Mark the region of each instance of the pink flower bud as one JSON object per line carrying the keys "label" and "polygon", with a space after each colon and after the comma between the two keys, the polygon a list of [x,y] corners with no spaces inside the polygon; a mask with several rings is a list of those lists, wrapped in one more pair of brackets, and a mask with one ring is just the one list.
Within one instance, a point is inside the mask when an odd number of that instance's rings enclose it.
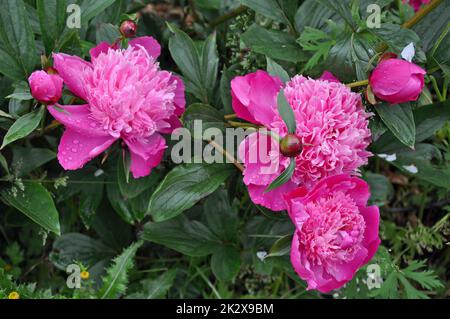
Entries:
{"label": "pink flower bud", "polygon": [[131,38],[135,36],[137,31],[137,23],[131,20],[126,20],[122,22],[120,26],[120,33],[126,38]]}
{"label": "pink flower bud", "polygon": [[280,140],[280,150],[283,155],[287,157],[295,157],[301,153],[302,149],[302,144],[298,136],[294,134],[288,134]]}
{"label": "pink flower bud", "polygon": [[369,83],[375,96],[382,100],[386,101],[392,104],[403,103],[417,100],[424,86],[424,75],[427,73],[422,68],[413,63],[400,59],[388,59],[380,62],[374,70],[369,78]]}
{"label": "pink flower bud", "polygon": [[44,71],[34,71],[28,79],[31,90],[31,93],[34,98],[42,103],[49,105],[55,104],[62,96],[63,82],[62,78],[56,74],[49,74]]}

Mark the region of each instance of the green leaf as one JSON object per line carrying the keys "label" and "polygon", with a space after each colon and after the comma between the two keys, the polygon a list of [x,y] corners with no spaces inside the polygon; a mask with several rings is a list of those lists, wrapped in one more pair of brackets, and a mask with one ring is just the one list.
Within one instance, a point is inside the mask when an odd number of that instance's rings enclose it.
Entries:
{"label": "green leaf", "polygon": [[118,161],[117,170],[117,180],[121,194],[128,199],[132,199],[138,196],[144,192],[151,187],[156,185],[157,182],[161,176],[161,173],[155,170],[152,171],[151,174],[146,177],[135,179],[131,176],[129,178],[127,183],[127,181],[124,166],[121,161]]}
{"label": "green leaf", "polygon": [[283,83],[289,82],[290,78],[290,77],[288,73],[284,70],[282,66],[277,63],[273,60],[268,57],[266,58],[267,62],[267,71],[270,75],[275,76],[281,79]]}
{"label": "green leaf", "polygon": [[254,52],[266,55],[271,58],[297,63],[298,62],[307,61],[308,58],[297,43],[295,37],[285,32],[273,30],[268,30],[255,24],[250,27],[242,36],[242,39]]}
{"label": "green leaf", "polygon": [[0,166],[4,171],[7,174],[9,174],[9,170],[8,163],[5,157],[0,153]]}
{"label": "green leaf", "polygon": [[287,255],[290,251],[293,235],[289,234],[277,240],[271,248],[268,255],[265,257],[277,257]]}
{"label": "green leaf", "polygon": [[233,165],[217,164],[187,164],[175,168],[167,174],[165,178],[160,184],[151,197],[149,205],[149,211],[155,221],[160,222],[173,218],[190,208],[203,198],[214,192],[231,174],[234,170]]}
{"label": "green leaf", "polygon": [[229,245],[225,245],[218,249],[212,254],[211,263],[211,267],[212,271],[216,277],[220,280],[225,281],[229,281],[233,280],[239,272],[241,265],[241,257],[239,251],[234,247]]}
{"label": "green leaf", "polygon": [[358,80],[363,80],[367,79],[367,71],[369,62],[375,53],[375,48],[378,43],[375,38],[371,33],[367,32],[352,33],[347,30],[343,30],[340,35],[335,44],[330,50],[324,67],[335,75],[344,82],[352,82]]}
{"label": "green leaf", "polygon": [[[225,132],[226,123],[224,121],[224,116],[218,110],[211,106],[206,104],[196,103],[189,106],[186,110],[182,117],[183,126],[188,129],[193,137],[197,139],[203,139],[203,131],[209,128],[217,128]],[[194,130],[195,126],[195,121],[201,121],[201,125],[203,130],[198,132]]]}
{"label": "green leaf", "polygon": [[50,255],[50,259],[55,266],[59,269],[65,271],[68,265],[76,263],[80,263],[89,268],[91,274],[93,269],[104,266],[106,261],[110,261],[110,259],[114,257],[114,250],[101,242],[83,234],[75,233],[66,233],[59,237],[54,241],[52,251]]}
{"label": "green leaf", "polygon": [[38,126],[42,118],[46,108],[42,106],[42,107],[19,118],[9,129],[7,133],[4,138],[3,143],[0,149],[3,149],[7,145],[15,141],[27,136],[35,130]]}
{"label": "green leaf", "polygon": [[428,267],[424,261],[415,261],[410,262],[412,263],[406,268],[402,270],[403,275],[407,278],[416,282],[425,289],[430,290],[444,287],[443,283],[439,279],[439,278],[433,270],[428,269]]}
{"label": "green leaf", "polygon": [[186,87],[186,90],[190,92],[202,101],[206,102],[205,97],[207,97],[207,90],[204,86],[204,82],[202,70],[203,70],[198,50],[197,50],[193,41],[188,35],[179,29],[172,25],[168,24],[168,26],[172,34],[169,40],[169,49],[173,59],[183,74]]}
{"label": "green leaf", "polygon": [[231,65],[228,69],[224,68],[222,72],[222,76],[220,82],[220,90],[221,100],[224,107],[223,112],[224,110],[224,113],[228,114],[233,112],[232,104],[231,89],[231,80],[233,79],[234,75],[234,70],[240,66],[237,64]]}
{"label": "green leaf", "polygon": [[8,189],[4,189],[0,191],[1,196],[7,203],[20,211],[36,223],[45,229],[58,235],[60,235],[60,229],[59,216],[50,193],[41,185],[35,182],[23,182],[23,189],[18,189],[14,187]]}
{"label": "green leaf", "polygon": [[12,166],[16,176],[19,177],[24,176],[29,173],[35,169],[40,167],[52,160],[56,158],[56,154],[52,151],[44,148],[39,148],[23,147],[15,146],[12,148],[13,156]]}
{"label": "green leaf", "polygon": [[[415,140],[417,144],[433,136],[450,118],[450,101],[436,103],[422,106],[414,110],[413,112],[416,129],[416,135]],[[381,136],[376,142],[372,144],[372,149],[377,153],[392,153],[402,148],[402,144],[398,140],[389,130]]]}
{"label": "green leaf", "polygon": [[442,1],[440,5],[434,9],[420,20],[412,29],[417,33],[420,38],[423,45],[423,49],[427,52],[437,42],[442,32],[450,20],[450,2],[446,1]]}
{"label": "green leaf", "polygon": [[374,205],[380,206],[380,207],[385,205],[391,197],[393,195],[394,191],[392,184],[386,176],[379,174],[372,173],[368,172],[364,176],[369,185],[371,197],[370,198],[370,203]]}
{"label": "green leaf", "polygon": [[413,111],[414,116],[414,120],[416,124],[416,143],[421,142],[434,135],[438,130],[442,128],[445,123],[450,120],[450,100],[445,101],[423,106]]}
{"label": "green leaf", "polygon": [[24,79],[24,72],[20,63],[1,47],[1,44],[0,46],[0,59],[3,63],[0,63],[0,73],[1,73],[10,78],[16,80],[20,80]]}
{"label": "green leaf", "polygon": [[0,57],[5,58],[0,65],[0,72],[14,79],[21,80],[25,79],[33,70],[37,62],[38,56],[34,36],[23,0],[3,0],[0,12],[0,45],[2,49],[0,51]]}
{"label": "green leaf", "polygon": [[218,73],[219,59],[217,49],[216,37],[216,33],[213,33],[207,38],[202,47],[201,62],[202,67],[201,71],[202,75],[202,86],[206,89],[208,96],[208,101],[213,101],[213,92],[216,86],[217,82]]}
{"label": "green leaf", "polygon": [[317,29],[322,29],[326,24],[327,20],[332,20],[337,22],[338,15],[332,10],[320,3],[316,0],[305,0],[298,9],[295,16],[295,25],[298,33],[302,33],[306,26]]}
{"label": "green leaf", "polygon": [[294,0],[263,0],[265,1],[257,0],[241,0],[242,4],[250,8],[260,14],[263,15],[272,20],[290,25],[293,13],[297,8],[298,1]]}
{"label": "green leaf", "polygon": [[332,47],[335,43],[335,40],[325,32],[321,30],[308,27],[305,27],[301,35],[297,40],[300,46],[306,51],[312,52],[314,54],[312,56],[304,67],[304,70],[309,70],[311,69],[321,62],[321,60],[325,61]]}
{"label": "green leaf", "polygon": [[197,257],[206,256],[210,254],[218,248],[220,249],[222,245],[217,237],[203,224],[197,221],[189,221],[185,216],[180,216],[168,221],[157,223],[149,222],[144,225],[144,229],[141,235],[142,239],[166,246],[167,247],[189,256]]}
{"label": "green leaf", "polygon": [[21,101],[29,100],[33,99],[33,97],[28,90],[27,92],[15,92],[12,94],[7,96],[6,98],[9,99],[13,99]]}
{"label": "green leaf", "polygon": [[291,159],[289,166],[269,185],[265,191],[266,192],[268,192],[288,182],[291,178],[294,172],[295,168],[295,160]]}
{"label": "green leaf", "polygon": [[376,105],[375,109],[380,116],[382,120],[392,133],[405,145],[413,149],[415,143],[415,139],[416,129],[413,115],[412,110],[410,103],[407,103],[391,105],[384,103],[382,104]]}
{"label": "green leaf", "polygon": [[118,27],[114,25],[106,23],[102,23],[96,32],[96,39],[97,43],[105,42],[112,43],[113,43],[121,36]]}
{"label": "green leaf", "polygon": [[127,299],[159,299],[164,298],[169,290],[173,285],[176,277],[177,271],[176,269],[172,269],[165,272],[157,278],[153,279],[145,279],[140,282],[141,288],[138,293],[127,296]]}
{"label": "green leaf", "polygon": [[295,115],[292,108],[286,98],[284,92],[284,90],[281,90],[278,94],[277,98],[277,102],[278,112],[282,118],[284,122],[287,127],[289,133],[294,134],[296,133],[296,122]]}
{"label": "green leaf", "polygon": [[113,263],[114,264],[107,269],[107,275],[103,279],[103,285],[100,289],[98,295],[100,299],[114,299],[118,298],[125,293],[128,283],[128,273],[134,265],[133,261],[137,251],[143,243],[139,242],[136,242],[123,251],[123,253],[114,259]]}
{"label": "green leaf", "polygon": [[117,177],[115,173],[111,174],[108,174],[108,182],[106,186],[107,192],[107,197],[111,205],[116,213],[121,217],[123,221],[127,222],[129,224],[134,225],[138,219],[138,218],[135,214],[130,201],[126,197],[121,194],[120,188],[117,182]]}
{"label": "green leaf", "polygon": [[405,47],[410,43],[414,43],[415,47],[418,48],[417,44],[421,41],[419,37],[413,30],[404,28],[397,24],[387,23],[382,23],[380,28],[373,28],[367,29],[371,32],[378,38],[389,46],[390,51],[400,54],[404,47]]}
{"label": "green leaf", "polygon": [[226,190],[220,189],[207,198],[203,206],[203,215],[206,221],[206,224],[211,232],[220,239],[226,242],[232,242],[236,240],[237,236],[237,209],[229,203],[229,199]]}
{"label": "green leaf", "polygon": [[85,26],[87,26],[90,20],[92,19],[104,11],[110,6],[114,4],[117,0],[84,0],[81,7],[81,24]]}
{"label": "green leaf", "polygon": [[67,0],[37,0],[36,4],[42,38],[45,48],[46,54],[50,55],[57,46],[58,41],[66,26],[66,18]]}

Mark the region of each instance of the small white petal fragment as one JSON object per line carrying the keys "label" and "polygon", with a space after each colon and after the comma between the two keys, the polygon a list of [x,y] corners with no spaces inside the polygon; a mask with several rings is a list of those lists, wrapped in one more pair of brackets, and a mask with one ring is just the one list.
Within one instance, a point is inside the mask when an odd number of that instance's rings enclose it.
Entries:
{"label": "small white petal fragment", "polygon": [[101,169],[99,169],[95,171],[94,174],[95,177],[98,177],[104,174],[104,171]]}
{"label": "small white petal fragment", "polygon": [[264,262],[265,259],[267,255],[268,255],[266,251],[260,251],[256,253],[257,256],[260,261]]}
{"label": "small white petal fragment", "polygon": [[378,158],[379,157],[386,160],[386,161],[391,162],[395,161],[397,158],[395,153],[391,154],[378,154]]}
{"label": "small white petal fragment", "polygon": [[411,42],[403,49],[401,53],[401,57],[405,60],[409,62],[411,62],[415,55],[415,51],[414,44]]}
{"label": "small white petal fragment", "polygon": [[413,174],[417,174],[418,173],[418,169],[415,165],[411,164],[412,165],[406,165],[402,166],[404,169]]}

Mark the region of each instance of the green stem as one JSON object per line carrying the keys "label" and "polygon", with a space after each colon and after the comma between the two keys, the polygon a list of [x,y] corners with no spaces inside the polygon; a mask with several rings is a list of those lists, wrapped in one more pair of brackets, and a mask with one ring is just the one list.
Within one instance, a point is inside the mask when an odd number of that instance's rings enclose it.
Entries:
{"label": "green stem", "polygon": [[362,81],[358,81],[346,84],[347,87],[352,88],[361,86],[365,86],[369,84],[369,81],[367,80],[360,80]]}
{"label": "green stem", "polygon": [[436,80],[434,76],[430,75],[429,77],[432,83],[434,89],[437,95],[440,102],[444,101],[443,96],[440,91],[438,87],[437,81]]}
{"label": "green stem", "polygon": [[449,79],[446,77],[445,76],[444,80],[442,92],[442,97],[444,102],[447,98],[447,95],[449,83]]}
{"label": "green stem", "polygon": [[215,294],[218,299],[222,299],[221,295],[219,293],[215,287],[211,282],[205,275],[201,270],[201,269],[195,266],[194,266],[197,272],[200,276],[212,290],[214,294]]}
{"label": "green stem", "polygon": [[247,7],[243,5],[242,5],[231,11],[211,21],[210,24],[211,27],[214,27],[231,19],[247,11]]}
{"label": "green stem", "polygon": [[429,13],[434,9],[441,4],[442,0],[432,0],[430,3],[424,6],[410,19],[403,24],[402,27],[406,28],[410,28],[416,24],[421,20]]}

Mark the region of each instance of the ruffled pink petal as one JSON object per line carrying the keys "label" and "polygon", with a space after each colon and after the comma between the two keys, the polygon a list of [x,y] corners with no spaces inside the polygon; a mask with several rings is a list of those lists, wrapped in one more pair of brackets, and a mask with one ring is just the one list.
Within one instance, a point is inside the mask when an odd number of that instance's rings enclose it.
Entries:
{"label": "ruffled pink petal", "polygon": [[376,206],[371,206],[369,207],[360,209],[360,212],[363,217],[365,221],[366,227],[363,240],[363,245],[367,248],[368,252],[367,259],[366,257],[365,264],[373,257],[376,252],[381,241],[379,237],[379,223],[380,219],[379,208]]}
{"label": "ruffled pink petal", "polygon": [[347,261],[343,263],[338,263],[331,265],[327,268],[329,273],[335,278],[337,282],[339,282],[340,286],[336,286],[331,289],[339,288],[341,286],[352,279],[358,269],[363,266],[367,256],[368,252],[366,248],[362,247],[356,252],[354,257],[351,261]]}
{"label": "ruffled pink petal", "polygon": [[82,168],[86,163],[103,152],[117,140],[110,136],[98,136],[86,135],[74,130],[67,128],[62,137],[58,149],[58,160],[62,167],[67,170],[74,170]]}
{"label": "ruffled pink petal", "polygon": [[48,110],[53,117],[67,128],[85,135],[88,136],[95,136],[102,137],[109,136],[109,134],[101,128],[100,124],[90,117],[90,112],[89,105],[85,104],[86,105],[67,105],[49,106]]}
{"label": "ruffled pink petal", "polygon": [[76,56],[73,56],[61,53],[53,54],[54,64],[54,68],[56,69],[66,85],[69,89],[74,94],[82,99],[86,100],[87,96],[85,88],[85,84],[84,73],[92,70],[92,65],[89,63]]}
{"label": "ruffled pink petal", "polygon": [[130,169],[132,173],[134,178],[138,178],[148,176],[151,172],[152,168],[156,167],[161,161],[163,157],[165,149],[167,148],[164,138],[158,134],[154,134],[146,139],[140,139],[124,138],[125,142],[128,146],[131,154],[131,165]]}
{"label": "ruffled pink petal", "polygon": [[306,281],[313,277],[313,273],[305,267],[308,263],[302,262],[302,257],[299,248],[299,237],[297,231],[294,234],[291,246],[290,255],[290,257],[291,263],[294,269],[301,278]]}
{"label": "ruffled pink petal", "polygon": [[289,163],[289,160],[280,154],[279,149],[279,144],[270,135],[259,133],[252,133],[244,139],[239,146],[238,153],[239,157],[245,165],[244,176],[244,184],[266,185],[270,184],[277,176],[279,176]]}
{"label": "ruffled pink petal", "polygon": [[111,47],[109,43],[105,42],[102,42],[90,50],[90,55],[92,60],[96,59],[101,53],[107,53],[108,51]]}
{"label": "ruffled pink petal", "polygon": [[251,88],[249,94],[250,103],[248,104],[249,111],[258,122],[265,125],[271,125],[278,113],[277,108],[277,96],[283,84],[279,78],[270,75],[264,71],[257,71],[250,81]]}
{"label": "ruffled pink petal", "polygon": [[299,238],[297,232],[295,232],[294,237],[292,243],[290,255],[290,259],[294,269],[301,279],[306,281],[308,285],[307,290],[315,289],[321,292],[325,293],[337,288],[343,285],[344,283],[339,282],[333,277],[328,274],[323,267],[319,266],[312,266],[309,262],[300,251],[299,242]]}
{"label": "ruffled pink petal", "polygon": [[129,42],[129,46],[133,47],[140,46],[144,47],[147,52],[148,52],[150,56],[154,57],[156,59],[160,56],[161,52],[161,47],[157,40],[156,41],[153,37],[147,36],[143,36],[145,37],[141,37],[135,38],[130,41]]}
{"label": "ruffled pink petal", "polygon": [[248,76],[239,76],[234,78],[231,83],[232,107],[237,116],[242,119],[252,123],[259,124],[248,110],[248,106],[250,102],[249,99],[250,86],[248,82]]}
{"label": "ruffled pink petal", "polygon": [[257,185],[251,184],[247,186],[248,188],[249,194],[253,202],[268,208],[274,211],[281,211],[286,209],[286,205],[283,199],[283,194],[293,190],[297,185],[290,181],[268,192],[266,192],[268,185]]}
{"label": "ruffled pink petal", "polygon": [[177,82],[176,86],[174,102],[175,106],[176,106],[175,113],[176,116],[180,116],[184,113],[186,104],[185,93],[185,88],[184,84],[182,80],[179,76],[173,75],[171,77],[170,85],[171,84],[176,81]]}
{"label": "ruffled pink petal", "polygon": [[327,71],[324,71],[322,75],[320,76],[319,80],[324,80],[324,81],[340,83],[340,80],[334,76],[331,72]]}
{"label": "ruffled pink petal", "polygon": [[270,125],[273,121],[277,114],[277,95],[282,86],[282,82],[278,77],[274,77],[263,71],[259,70],[244,76],[239,76],[234,78],[231,83],[233,109],[240,118],[256,124]]}
{"label": "ruffled pink petal", "polygon": [[167,126],[166,127],[162,127],[158,129],[158,132],[162,134],[170,134],[176,129],[182,127],[182,124],[180,120],[176,115],[172,115],[169,119],[165,120],[165,122]]}

